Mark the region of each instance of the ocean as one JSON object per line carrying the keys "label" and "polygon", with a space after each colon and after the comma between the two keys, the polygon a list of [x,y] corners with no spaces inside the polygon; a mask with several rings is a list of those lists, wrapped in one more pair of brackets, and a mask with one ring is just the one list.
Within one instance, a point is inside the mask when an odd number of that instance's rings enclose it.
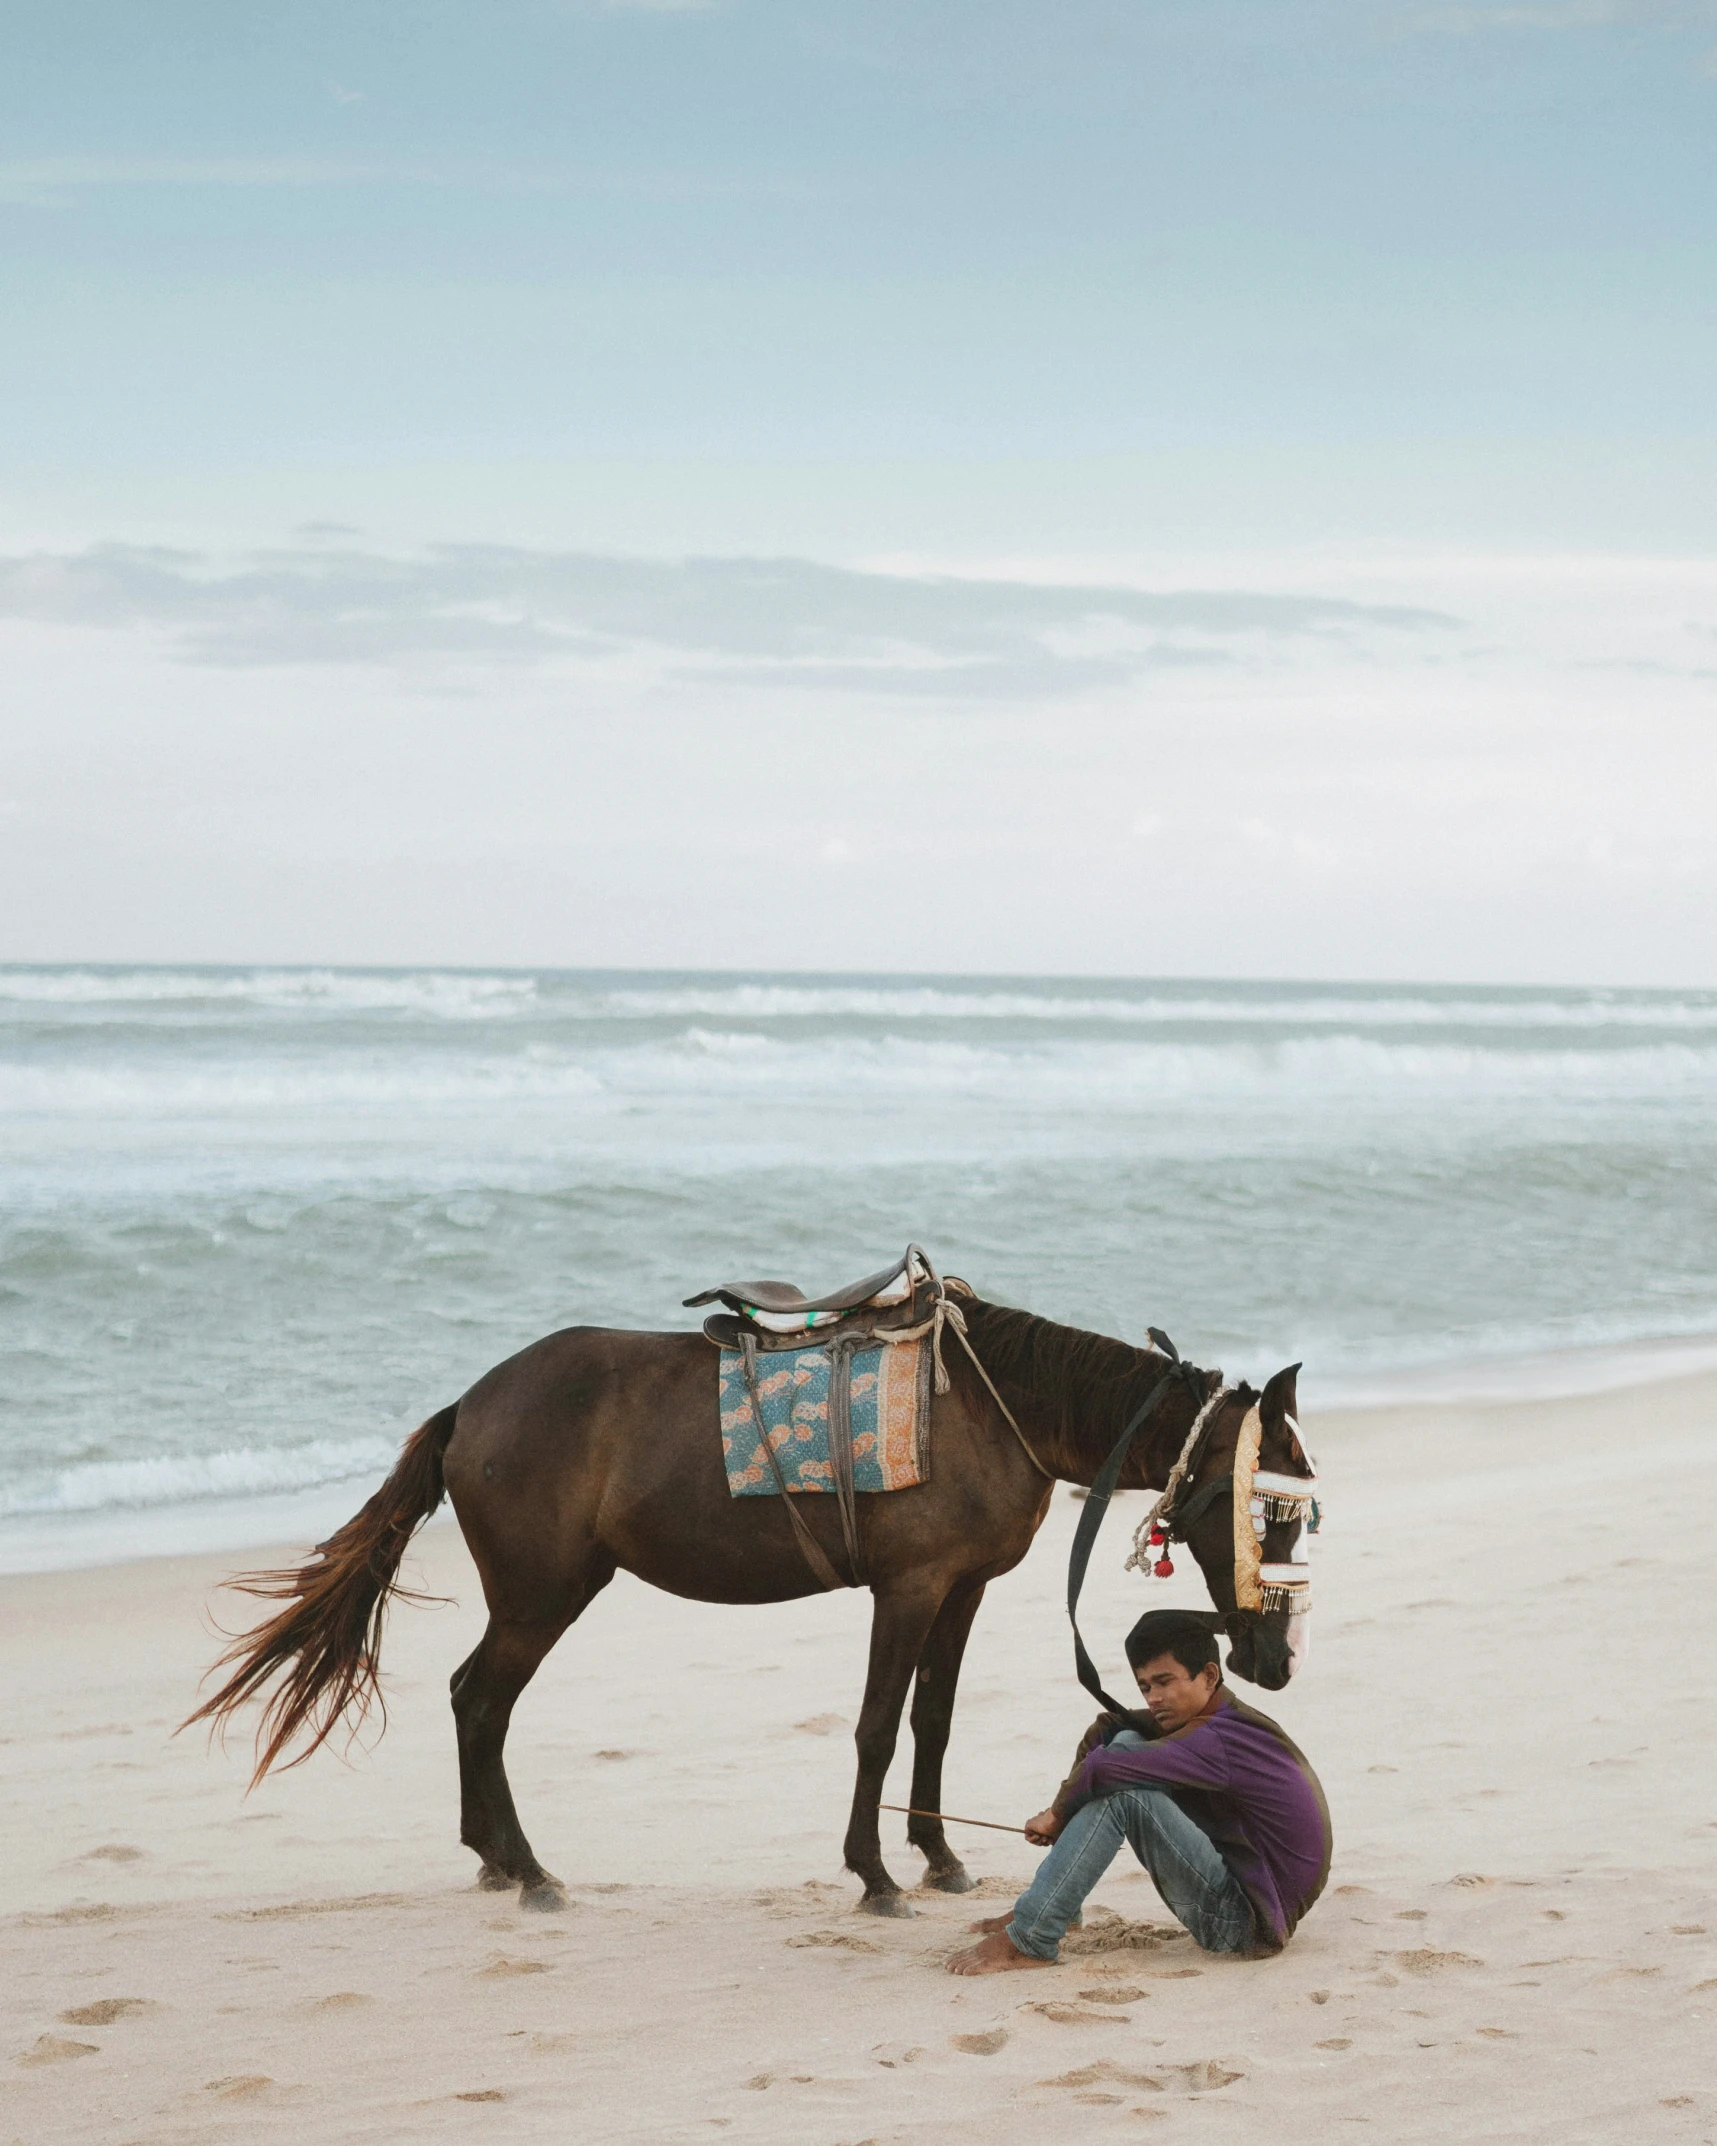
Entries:
{"label": "ocean", "polygon": [[880,1266],[912,1238],[988,1296],[1132,1339],[1155,1323],[1195,1360],[1255,1379],[1299,1359],[1306,1407],[1422,1393],[1557,1391],[1717,1357],[1717,993],[970,977],[20,966],[0,971],[0,1569],[277,1537],[346,1513],[354,1479],[379,1477],[404,1432],[532,1338],[571,1322],[684,1327],[681,1297],[724,1277],[780,1274],[820,1289]]}

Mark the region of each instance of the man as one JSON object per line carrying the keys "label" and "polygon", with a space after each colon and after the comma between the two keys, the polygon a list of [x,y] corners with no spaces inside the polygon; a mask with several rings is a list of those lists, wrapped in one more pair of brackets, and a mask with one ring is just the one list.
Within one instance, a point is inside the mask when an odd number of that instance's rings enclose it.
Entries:
{"label": "man", "polygon": [[1080,1744],[1073,1770],[1051,1805],[1026,1824],[1027,1839],[1052,1848],[1011,1914],[973,1926],[985,1936],[948,1963],[952,1972],[969,1975],[1042,1967],[1057,1961],[1060,1939],[1125,1839],[1147,1868],[1165,1904],[1207,1951],[1257,1956],[1279,1951],[1325,1886],[1332,1836],[1323,1792],[1307,1761],[1275,1722],[1237,1701],[1223,1684],[1217,1647],[1207,1622],[1188,1610],[1147,1612],[1127,1637],[1126,1653],[1145,1703],[1145,1716],[1102,1714]]}

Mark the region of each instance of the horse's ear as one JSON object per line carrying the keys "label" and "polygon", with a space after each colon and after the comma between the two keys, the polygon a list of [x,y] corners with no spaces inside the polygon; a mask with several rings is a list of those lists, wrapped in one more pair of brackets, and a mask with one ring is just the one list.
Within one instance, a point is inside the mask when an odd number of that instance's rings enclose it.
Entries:
{"label": "horse's ear", "polygon": [[1281,1428],[1285,1416],[1297,1416],[1297,1374],[1302,1365],[1298,1363],[1278,1371],[1267,1383],[1260,1401],[1262,1425],[1266,1432]]}

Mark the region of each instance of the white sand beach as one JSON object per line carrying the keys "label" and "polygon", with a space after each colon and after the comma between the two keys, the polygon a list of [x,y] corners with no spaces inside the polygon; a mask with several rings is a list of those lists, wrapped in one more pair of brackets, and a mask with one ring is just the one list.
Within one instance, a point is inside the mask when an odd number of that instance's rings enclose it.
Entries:
{"label": "white sand beach", "polygon": [[[271,2140],[760,2140],[815,2146],[1115,2136],[1420,2141],[1717,2139],[1717,1726],[1711,1704],[1709,1547],[1717,1517],[1717,1379],[1697,1377],[1571,1400],[1330,1415],[1309,1425],[1328,1493],[1310,1669],[1265,1705],[1305,1747],[1327,1786],[1337,1834],[1331,1887],[1282,1958],[1257,1964],[1207,1958],[1173,1935],[1144,1875],[1118,1863],[1067,1960],[1043,1972],[970,1983],[941,1972],[971,1916],[1012,1893],[1034,1859],[1022,1840],[961,1830],[980,1896],[918,1895],[912,1921],[864,1918],[839,1863],[869,1601],[845,1596],[770,1610],[705,1609],[618,1579],[554,1654],[518,1709],[508,1756],[524,1823],[574,1904],[550,1919],[478,1891],[457,1835],[456,1767],[444,1682],[481,1627],[481,1603],[456,1528],[440,1521],[422,1535],[407,1574],[454,1605],[395,1608],[388,1641],[390,1727],[348,1767],[328,1753],[245,1796],[246,1753],[172,1735],[213,1652],[206,1605],[232,1558],[165,1559],[0,1580],[6,1716],[0,1727],[0,2139],[28,2145]],[[950,1810],[1017,1822],[1046,1799],[1091,1708],[1073,1681],[1061,1593],[1075,1504],[1063,1491],[1027,1564],[990,1591],[969,1656],[945,1793]],[[1153,1589],[1120,1569],[1136,1499],[1120,1500],[1098,1548],[1081,1621],[1110,1674],[1123,1627],[1149,1601],[1197,1598],[1193,1574]],[[893,1818],[895,1875],[916,1875]]]}

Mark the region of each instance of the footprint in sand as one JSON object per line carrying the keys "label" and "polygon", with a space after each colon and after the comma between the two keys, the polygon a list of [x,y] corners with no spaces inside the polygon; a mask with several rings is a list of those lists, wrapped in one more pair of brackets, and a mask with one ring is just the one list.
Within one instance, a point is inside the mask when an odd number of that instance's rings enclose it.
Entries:
{"label": "footprint in sand", "polygon": [[819,1948],[840,1949],[869,1954],[879,1953],[885,1948],[869,1940],[845,1931],[819,1930],[797,1934],[784,1940],[787,1946],[795,1948]]}
{"label": "footprint in sand", "polygon": [[1454,1969],[1475,1969],[1485,1966],[1482,1959],[1461,1951],[1440,1951],[1429,1947],[1389,1955],[1406,1971],[1417,1976],[1427,1976]]}
{"label": "footprint in sand", "polygon": [[1038,2088],[1077,2090],[1109,2085],[1160,2093],[1165,2091],[1162,2080],[1151,2074],[1125,2068],[1111,2060],[1101,2060],[1056,2076],[1034,2082]]}
{"label": "footprint in sand", "polygon": [[359,2008],[373,2003],[374,1999],[366,1994],[350,1991],[340,1991],[310,2002],[306,2009],[318,2012],[335,2012]]}
{"label": "footprint in sand", "polygon": [[1242,2071],[1228,2068],[1217,2059],[1203,2059],[1184,2065],[1174,2065],[1163,2067],[1167,2072],[1184,2084],[1186,2090],[1192,2094],[1218,2090],[1245,2077]]}
{"label": "footprint in sand", "polygon": [[87,1852],[80,1860],[92,1860],[123,1864],[145,1859],[145,1851],[132,1845],[120,1843],[109,1843]]}
{"label": "footprint in sand", "polygon": [[128,1997],[103,1999],[62,2012],[59,2016],[62,2023],[83,2026],[106,2026],[124,2018],[139,2016],[159,2009],[153,2001]]}
{"label": "footprint in sand", "polygon": [[793,1725],[796,1732],[819,1736],[826,1736],[846,1729],[849,1725],[845,1718],[833,1713],[823,1713],[809,1718]]}
{"label": "footprint in sand", "polygon": [[955,2035],[950,2038],[951,2047],[964,2053],[981,2056],[988,2056],[997,2053],[1008,2041],[1007,2029],[997,2028],[986,2032]]}
{"label": "footprint in sand", "polygon": [[1145,1999],[1150,1994],[1141,1987],[1126,1985],[1094,1988],[1079,1991],[1078,1995],[1082,2001],[1107,2005],[1119,2006]]}
{"label": "footprint in sand", "polygon": [[1317,2041],[1314,2046],[1320,2050],[1342,2051],[1352,2047],[1351,2038],[1335,2037]]}
{"label": "footprint in sand", "polygon": [[226,2100],[240,2100],[257,2098],[275,2083],[268,2075],[230,2075],[204,2084],[202,2091]]}
{"label": "footprint in sand", "polygon": [[1022,2006],[1020,2010],[1034,2012],[1056,2024],[1071,2025],[1100,2024],[1130,2025],[1130,2016],[1116,2011],[1098,2011],[1086,2006],[1054,2001],[1036,2001]]}
{"label": "footprint in sand", "polygon": [[99,2045],[76,2041],[50,2034],[43,2034],[31,2049],[19,2055],[13,2060],[20,2065],[35,2066],[64,2062],[99,2052]]}
{"label": "footprint in sand", "polygon": [[477,1971],[480,1975],[490,1978],[503,1978],[551,1972],[552,1963],[534,1960],[514,1960],[496,1956],[488,1965]]}
{"label": "footprint in sand", "polygon": [[468,2103],[497,2103],[505,2100],[504,2091],[493,2089],[462,2091],[452,2095],[455,2100]]}

